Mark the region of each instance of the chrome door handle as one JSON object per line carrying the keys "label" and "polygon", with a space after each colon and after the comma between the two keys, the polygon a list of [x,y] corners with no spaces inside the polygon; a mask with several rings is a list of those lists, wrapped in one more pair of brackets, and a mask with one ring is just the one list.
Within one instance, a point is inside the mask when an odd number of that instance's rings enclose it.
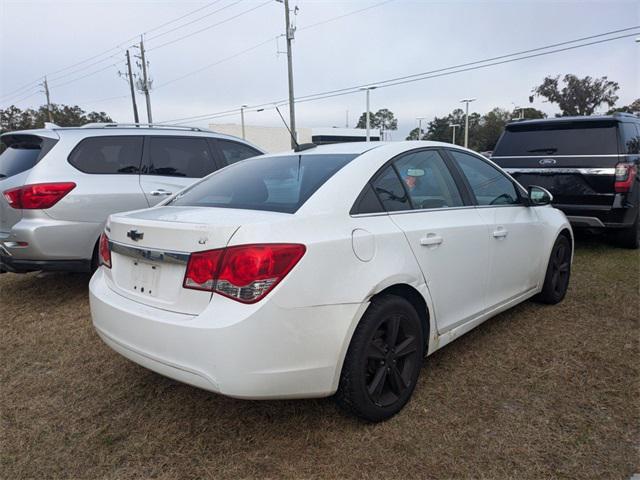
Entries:
{"label": "chrome door handle", "polygon": [[500,227],[495,230],[494,229],[493,236],[495,238],[503,238],[507,237],[508,233],[508,231],[502,227]]}
{"label": "chrome door handle", "polygon": [[150,194],[152,196],[167,196],[172,195],[172,192],[167,191],[163,189],[159,189],[157,190],[151,191]]}
{"label": "chrome door handle", "polygon": [[426,234],[428,235],[420,239],[420,244],[423,246],[435,246],[439,245],[443,243],[443,237],[439,235],[433,234]]}

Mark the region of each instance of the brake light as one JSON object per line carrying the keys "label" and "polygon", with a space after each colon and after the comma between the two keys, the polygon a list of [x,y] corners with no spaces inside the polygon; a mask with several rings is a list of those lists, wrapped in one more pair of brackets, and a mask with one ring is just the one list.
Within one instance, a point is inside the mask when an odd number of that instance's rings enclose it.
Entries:
{"label": "brake light", "polygon": [[190,256],[183,284],[184,288],[196,289],[215,292],[240,302],[247,303],[255,303],[261,299],[285,277],[304,255],[306,249],[304,245],[296,244],[256,244],[230,247],[202,252],[195,253]]}
{"label": "brake light", "polygon": [[616,193],[625,193],[630,191],[633,185],[637,172],[637,168],[634,164],[620,163],[616,165],[615,172],[615,181],[614,188]]}
{"label": "brake light", "polygon": [[74,188],[76,184],[72,182],[59,182],[57,183],[46,183],[26,185],[4,191],[3,195],[11,207],[17,209],[47,209],[52,207],[58,202]]}
{"label": "brake light", "polygon": [[105,233],[102,233],[99,240],[98,254],[99,260],[100,265],[102,265],[110,269],[112,265],[111,262],[111,256],[108,238]]}

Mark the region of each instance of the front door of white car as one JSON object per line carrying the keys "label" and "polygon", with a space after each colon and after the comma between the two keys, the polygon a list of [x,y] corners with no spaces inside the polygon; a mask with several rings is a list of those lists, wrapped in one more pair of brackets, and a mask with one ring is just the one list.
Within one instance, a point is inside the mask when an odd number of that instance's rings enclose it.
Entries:
{"label": "front door of white car", "polygon": [[434,149],[411,152],[398,158],[379,175],[373,184],[393,220],[404,233],[425,277],[435,309],[435,320],[440,334],[470,320],[486,307],[487,276],[489,268],[489,240],[486,223],[473,206],[465,205],[462,195],[442,156]]}
{"label": "front door of white car", "polygon": [[148,202],[149,206],[153,206],[173,194],[212,172],[217,168],[213,153],[206,138],[202,137],[148,136],[145,141],[143,168],[140,178],[140,185]]}
{"label": "front door of white car", "polygon": [[523,195],[509,178],[485,160],[470,154],[448,148],[449,153],[460,168],[478,204],[477,210],[488,226],[491,264],[489,271],[489,279],[487,291],[487,302],[489,307],[495,307],[515,298],[535,288],[539,280],[541,262],[547,263],[542,257],[540,238],[543,227],[534,208],[525,205]]}

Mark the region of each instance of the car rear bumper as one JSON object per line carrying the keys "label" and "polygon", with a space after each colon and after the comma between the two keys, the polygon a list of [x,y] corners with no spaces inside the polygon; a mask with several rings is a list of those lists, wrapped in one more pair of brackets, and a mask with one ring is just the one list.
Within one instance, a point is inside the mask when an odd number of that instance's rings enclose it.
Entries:
{"label": "car rear bumper", "polygon": [[0,273],[8,272],[19,273],[25,273],[37,271],[59,271],[89,273],[91,269],[91,260],[19,260],[5,254],[6,250],[0,247]]}
{"label": "car rear bumper", "polygon": [[328,305],[289,309],[282,308],[269,301],[246,305],[215,295],[210,305],[198,315],[186,315],[148,306],[122,296],[110,288],[100,268],[90,281],[90,303],[94,327],[105,343],[125,357],[149,369],[171,378],[201,388],[233,397],[255,399],[321,397],[333,394],[337,388],[341,366],[353,329],[366,305],[354,304]]}
{"label": "car rear bumper", "polygon": [[23,218],[7,232],[0,232],[0,255],[4,264],[13,267],[15,271],[56,270],[88,271],[96,242],[103,227],[102,223],[61,221],[52,219],[42,213],[43,217],[31,218]]}

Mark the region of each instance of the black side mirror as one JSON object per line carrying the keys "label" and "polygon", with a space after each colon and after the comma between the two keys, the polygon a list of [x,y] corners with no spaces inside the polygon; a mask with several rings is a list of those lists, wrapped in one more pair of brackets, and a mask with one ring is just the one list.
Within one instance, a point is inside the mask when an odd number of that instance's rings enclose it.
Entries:
{"label": "black side mirror", "polygon": [[528,187],[529,206],[538,206],[549,205],[553,200],[553,195],[549,191],[544,188],[539,186],[532,185]]}

